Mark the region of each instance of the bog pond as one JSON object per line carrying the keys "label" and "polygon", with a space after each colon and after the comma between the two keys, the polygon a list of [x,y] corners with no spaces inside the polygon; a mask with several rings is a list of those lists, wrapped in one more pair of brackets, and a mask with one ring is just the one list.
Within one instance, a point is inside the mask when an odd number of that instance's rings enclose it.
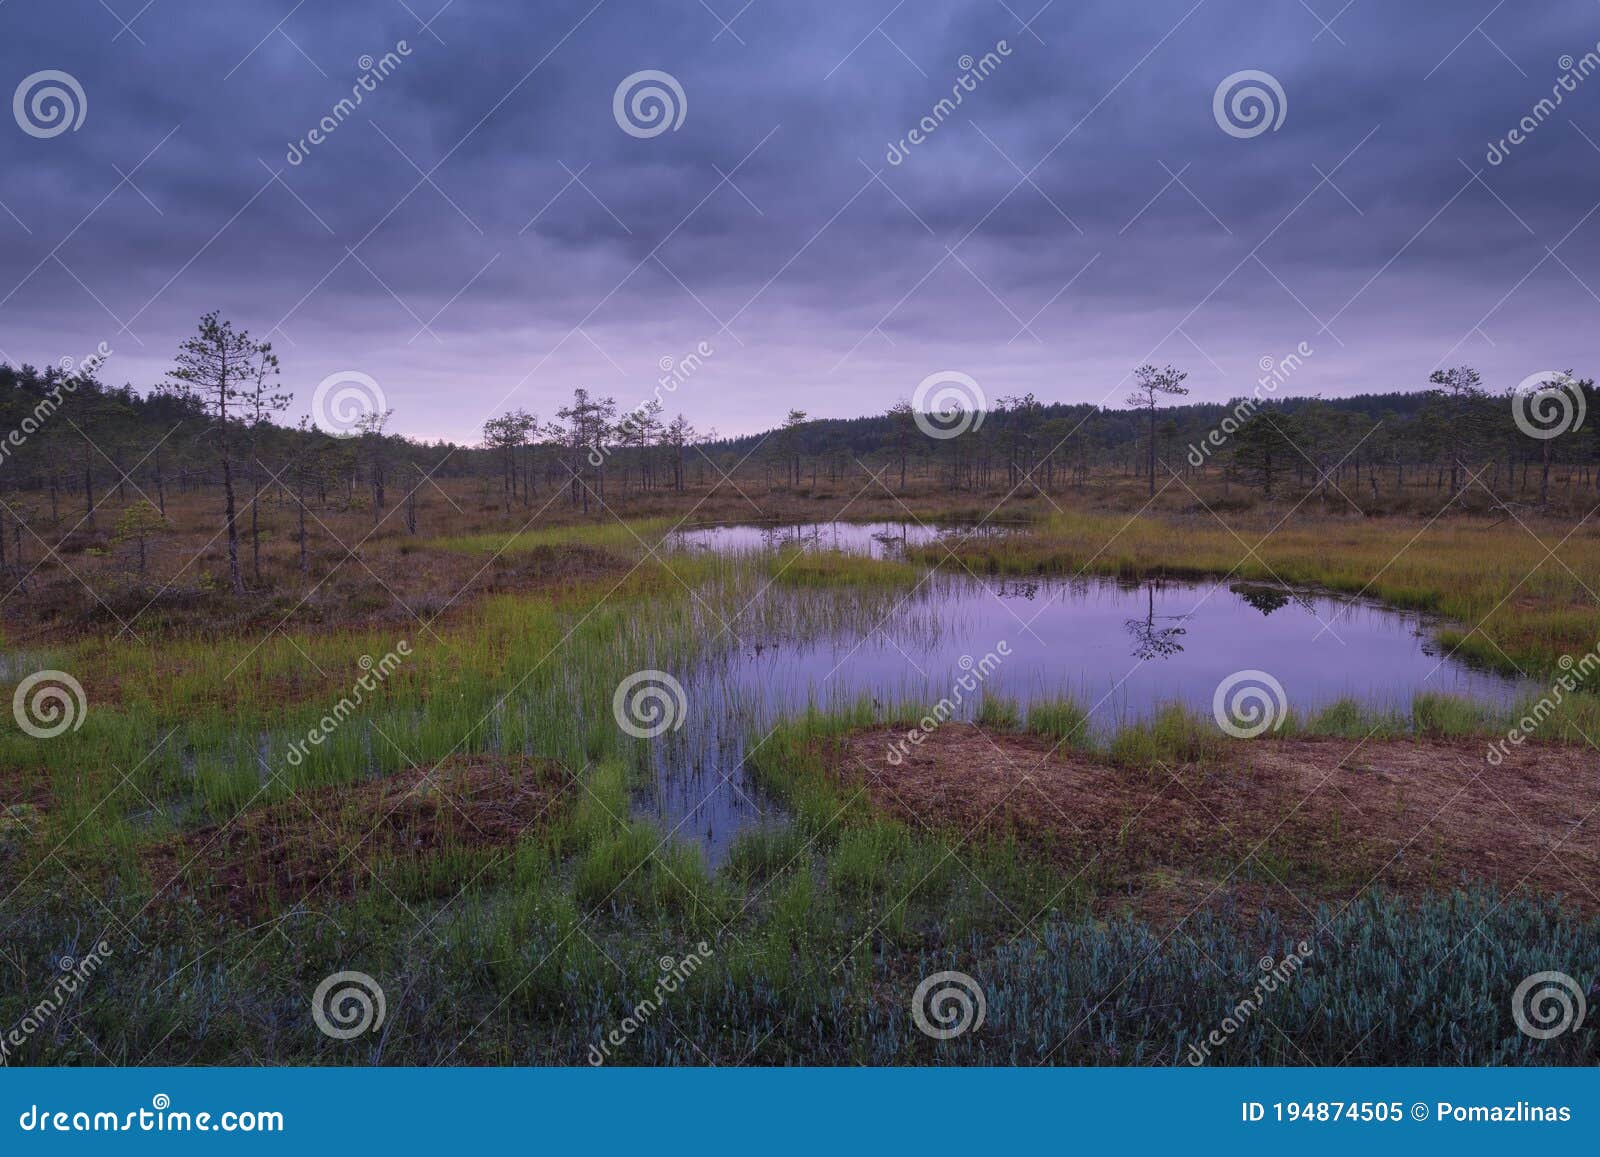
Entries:
{"label": "bog pond", "polygon": [[[1218,685],[1241,671],[1266,672],[1280,685],[1288,710],[1305,717],[1342,699],[1406,712],[1415,696],[1431,692],[1508,705],[1525,689],[1522,684],[1466,665],[1440,652],[1425,617],[1337,595],[1242,583],[979,577],[955,567],[928,572],[911,590],[765,583],[735,617],[708,611],[702,628],[722,644],[693,670],[675,673],[684,688],[683,725],[651,743],[654,786],[636,805],[681,839],[698,842],[715,865],[743,829],[784,822],[780,809],[758,791],[743,770],[747,749],[782,716],[869,700],[880,719],[916,718],[941,699],[960,698],[955,717],[971,719],[985,694],[1014,701],[1025,716],[1029,702],[1070,698],[1088,712],[1091,728],[1104,734],[1173,702],[1210,714]],[[906,547],[971,530],[899,523],[827,524],[791,526],[726,526],[685,531],[673,537],[675,549],[739,553],[783,550],[840,551],[882,558],[903,557]],[[962,676],[981,689],[951,694]]]}

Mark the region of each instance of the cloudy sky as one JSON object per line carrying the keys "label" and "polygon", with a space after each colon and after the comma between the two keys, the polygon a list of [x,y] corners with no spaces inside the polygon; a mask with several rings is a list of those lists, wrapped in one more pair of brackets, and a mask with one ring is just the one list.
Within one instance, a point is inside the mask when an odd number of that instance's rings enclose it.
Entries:
{"label": "cloudy sky", "polygon": [[[987,394],[1120,404],[1131,368],[1149,359],[1187,368],[1197,398],[1221,399],[1249,389],[1263,360],[1313,349],[1286,391],[1329,395],[1420,386],[1438,365],[1471,362],[1498,388],[1550,367],[1595,373],[1600,314],[1600,76],[1572,80],[1600,38],[1595,0],[1413,0],[1071,0],[576,0],[215,0],[5,0],[0,5],[0,89],[17,96],[0,125],[0,359],[41,364],[110,346],[109,380],[155,383],[201,312],[215,308],[276,345],[300,415],[326,375],[355,370],[377,381],[403,433],[471,440],[488,414],[515,405],[547,415],[580,384],[631,405],[648,396],[663,364],[705,344],[714,352],[669,401],[702,427],[736,434],[768,427],[794,406],[824,417],[879,411],[937,371],[969,373]],[[673,104],[667,127],[626,98],[653,83]],[[619,85],[649,69],[676,83],[636,81],[615,111]],[[1488,155],[1527,116],[1532,132]]]}

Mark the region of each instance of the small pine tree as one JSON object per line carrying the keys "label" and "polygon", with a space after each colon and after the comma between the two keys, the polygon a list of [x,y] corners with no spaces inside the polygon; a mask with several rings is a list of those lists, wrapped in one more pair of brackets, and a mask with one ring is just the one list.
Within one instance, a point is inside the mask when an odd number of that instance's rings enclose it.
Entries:
{"label": "small pine tree", "polygon": [[269,343],[256,343],[246,331],[237,331],[214,310],[201,318],[197,334],[180,345],[173,370],[169,371],[172,392],[197,403],[213,419],[211,432],[222,474],[225,504],[224,515],[230,583],[235,594],[242,596],[245,588],[240,567],[234,471],[237,445],[242,423],[250,417],[254,400],[263,396],[266,378],[276,372],[277,363]]}
{"label": "small pine tree", "polygon": [[1157,406],[1161,396],[1187,395],[1190,391],[1181,384],[1188,374],[1169,365],[1161,369],[1146,363],[1134,371],[1134,386],[1127,398],[1127,404],[1133,407],[1144,409],[1148,412],[1148,461],[1149,493],[1152,497],[1156,494],[1155,477],[1157,434]]}
{"label": "small pine tree", "polygon": [[117,519],[113,533],[113,542],[120,545],[130,542],[136,544],[137,572],[142,579],[147,573],[148,547],[150,541],[171,529],[168,520],[148,501],[140,500],[125,508]]}

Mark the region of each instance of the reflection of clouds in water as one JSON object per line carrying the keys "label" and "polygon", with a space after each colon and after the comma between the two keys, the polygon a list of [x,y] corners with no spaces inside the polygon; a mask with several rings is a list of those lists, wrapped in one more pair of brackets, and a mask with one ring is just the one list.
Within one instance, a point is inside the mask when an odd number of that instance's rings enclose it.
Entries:
{"label": "reflection of clouds in water", "polygon": [[[986,688],[1023,703],[1069,697],[1091,711],[1091,726],[1103,733],[1175,701],[1206,713],[1219,680],[1240,669],[1268,669],[1280,676],[1296,709],[1309,715],[1347,696],[1370,707],[1408,710],[1415,693],[1442,692],[1503,704],[1514,698],[1518,684],[1455,662],[1438,662],[1419,617],[1372,605],[1264,585],[1245,592],[1218,584],[1151,581],[1134,584],[1099,578],[978,580],[958,572],[936,572],[914,588],[871,584],[795,587],[746,574],[727,576],[706,600],[729,618],[738,642],[725,631],[700,667],[684,676],[691,710],[678,742],[654,749],[658,785],[648,805],[670,827],[685,819],[679,835],[700,840],[716,863],[737,831],[774,819],[778,809],[760,797],[743,768],[747,741],[766,735],[774,720],[815,708],[826,711],[865,703],[876,719],[918,716],[949,689],[963,655],[980,655],[1007,639],[1012,652]],[[696,627],[708,641],[723,630],[716,614],[697,609]]]}
{"label": "reflection of clouds in water", "polygon": [[755,553],[794,549],[841,552],[883,559],[904,559],[908,548],[928,545],[940,539],[992,538],[1012,532],[1004,525],[967,526],[925,523],[916,520],[880,521],[856,523],[843,522],[788,524],[733,524],[683,529],[669,537],[675,549],[710,551],[727,554]]}
{"label": "reflection of clouds in water", "polygon": [[[1132,674],[1134,715],[1173,699],[1203,708],[1204,677],[1251,666],[1291,671],[1299,703],[1325,703],[1349,693],[1373,705],[1408,705],[1412,693],[1442,689],[1502,703],[1511,697],[1514,685],[1456,662],[1438,666],[1417,616],[1325,596],[1273,590],[1264,610],[1260,592],[1168,581],[1125,584],[1103,579],[982,581],[940,572],[914,588],[769,588],[747,610],[735,627],[746,641],[745,662],[770,658],[769,649],[783,643],[782,661],[761,667],[760,691],[800,708],[841,694],[886,697],[885,691],[903,687],[915,695],[952,668],[962,654],[981,653],[1001,638],[1011,638],[1019,660],[1007,664],[1011,693],[1094,694]],[[1138,657],[1163,659],[1152,672]]]}

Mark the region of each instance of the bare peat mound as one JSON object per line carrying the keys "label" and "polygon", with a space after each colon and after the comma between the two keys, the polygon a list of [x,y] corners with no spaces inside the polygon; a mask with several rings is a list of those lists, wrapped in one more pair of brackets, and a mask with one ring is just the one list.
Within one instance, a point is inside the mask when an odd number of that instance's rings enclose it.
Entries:
{"label": "bare peat mound", "polygon": [[1102,885],[1103,906],[1160,921],[1178,919],[1202,906],[1230,899],[1241,904],[1338,905],[1375,886],[1411,894],[1476,881],[1544,896],[1559,894],[1577,911],[1593,914],[1600,904],[1600,753],[1578,746],[1530,745],[1514,750],[1498,767],[1487,763],[1485,740],[1411,739],[1361,742],[1324,738],[1231,743],[1222,762],[1132,769],[1032,736],[948,723],[893,765],[887,755],[901,732],[879,727],[860,731],[829,745],[829,763],[841,781],[863,785],[876,806],[914,826],[957,838],[1012,837]]}
{"label": "bare peat mound", "polygon": [[[432,768],[415,769],[376,780],[319,789],[243,813],[228,822],[190,831],[156,846],[146,858],[147,877],[158,892],[187,893],[207,907],[220,906],[242,920],[258,920],[303,901],[345,898],[398,868],[435,866],[450,857],[513,847],[520,838],[551,822],[567,803],[576,782],[564,768],[547,761],[493,757],[461,757]],[[469,881],[464,878],[453,881],[457,889]]]}

